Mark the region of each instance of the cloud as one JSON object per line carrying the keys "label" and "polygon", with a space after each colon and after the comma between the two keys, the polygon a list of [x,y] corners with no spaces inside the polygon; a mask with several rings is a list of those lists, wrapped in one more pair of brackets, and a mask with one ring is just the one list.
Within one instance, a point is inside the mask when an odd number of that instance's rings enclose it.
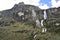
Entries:
{"label": "cloud", "polygon": [[57,2],[58,8],[60,5],[60,1]]}
{"label": "cloud", "polygon": [[48,8],[47,4],[42,5],[44,4],[42,3],[38,3],[41,1],[39,0],[25,0],[19,1],[21,0],[16,0],[16,3],[23,2],[26,4],[29,4],[38,6],[42,9],[48,9],[49,7]]}
{"label": "cloud", "polygon": [[56,0],[51,0],[52,6],[53,7],[57,7],[57,5]]}
{"label": "cloud", "polygon": [[56,0],[51,0],[52,7],[59,7],[60,5],[60,0],[58,0],[56,3]]}
{"label": "cloud", "polygon": [[38,6],[42,9],[46,9],[50,8],[46,5],[48,4],[43,4],[45,5],[40,6],[42,5]]}
{"label": "cloud", "polygon": [[20,2],[24,2],[25,4],[29,4],[38,6],[39,5],[39,1],[41,0],[0,0],[0,11],[3,10],[9,9],[13,7],[15,5],[13,4],[18,4]]}
{"label": "cloud", "polygon": [[0,0],[0,11],[3,10],[12,8],[14,5],[14,1],[12,0]]}
{"label": "cloud", "polygon": [[41,0],[16,0],[15,3],[24,2],[25,4],[29,4],[38,6],[39,5],[39,1]]}
{"label": "cloud", "polygon": [[49,7],[45,4],[43,5],[40,5],[39,1],[40,3],[40,0],[0,0],[0,12],[2,10],[11,9],[14,5],[19,3],[20,2],[24,2],[25,4],[29,4],[33,5],[38,6],[42,9],[47,9]]}

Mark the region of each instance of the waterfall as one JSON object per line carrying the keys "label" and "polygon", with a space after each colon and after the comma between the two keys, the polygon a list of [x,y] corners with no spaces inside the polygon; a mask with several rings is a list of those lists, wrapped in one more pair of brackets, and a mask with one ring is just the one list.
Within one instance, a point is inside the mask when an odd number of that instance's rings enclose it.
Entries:
{"label": "waterfall", "polygon": [[42,28],[42,33],[44,33],[48,30],[46,28]]}
{"label": "waterfall", "polygon": [[44,13],[44,18],[45,19],[41,20],[41,24],[40,26],[40,22],[38,18],[37,17],[35,10],[32,10],[32,13],[33,19],[36,23],[36,26],[40,28],[43,27],[42,29],[42,33],[44,33],[47,31],[46,27],[45,29],[43,24],[44,20],[48,19],[47,18],[47,15],[45,9],[43,13]]}
{"label": "waterfall", "polygon": [[44,20],[47,19],[46,9],[45,11],[44,9]]}
{"label": "waterfall", "polygon": [[44,12],[44,19],[42,20],[41,21],[41,25],[43,28],[42,27],[42,31],[44,34],[47,30],[44,26],[43,24],[44,20],[48,19],[47,18],[46,10],[44,10],[43,14]]}
{"label": "waterfall", "polygon": [[47,15],[45,9],[43,13],[44,13],[44,19],[42,20],[41,21],[41,25],[43,28],[44,25],[43,24],[44,20],[48,19],[47,18]]}
{"label": "waterfall", "polygon": [[35,10],[32,10],[32,13],[33,19],[36,23],[36,26],[40,28],[40,22],[36,14]]}

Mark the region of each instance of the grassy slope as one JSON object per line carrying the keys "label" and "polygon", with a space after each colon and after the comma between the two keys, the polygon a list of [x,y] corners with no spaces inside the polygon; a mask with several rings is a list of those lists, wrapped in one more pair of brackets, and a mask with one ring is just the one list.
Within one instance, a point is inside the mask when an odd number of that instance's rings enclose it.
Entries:
{"label": "grassy slope", "polygon": [[[53,34],[55,33],[48,32],[44,34],[43,34],[40,32],[41,30],[37,28],[35,29],[34,30],[33,26],[27,23],[28,24],[24,23],[18,23],[20,22],[16,23],[13,25],[4,27],[0,27],[0,40],[56,40],[60,40],[60,36],[57,34]],[[37,33],[37,37],[34,39],[33,38],[33,33],[34,31],[39,31]],[[19,31],[20,30],[25,30],[29,31],[25,33],[26,32],[16,32],[14,31]],[[38,30],[36,30],[36,29],[37,29]]]}

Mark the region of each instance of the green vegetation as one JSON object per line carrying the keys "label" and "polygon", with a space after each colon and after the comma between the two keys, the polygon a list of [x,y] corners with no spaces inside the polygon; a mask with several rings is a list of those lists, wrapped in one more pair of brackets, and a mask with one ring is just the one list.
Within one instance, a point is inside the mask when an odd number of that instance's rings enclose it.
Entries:
{"label": "green vegetation", "polygon": [[[15,24],[8,26],[4,27],[0,27],[0,40],[60,40],[60,35],[58,34],[54,34],[56,33],[52,32],[41,33],[41,29],[35,28],[33,26],[34,23],[22,22],[16,22]],[[35,39],[33,38],[34,36],[34,31],[37,31],[37,34],[35,35],[37,35]]]}
{"label": "green vegetation", "polygon": [[10,25],[15,23],[16,21],[12,18],[8,18],[2,17],[0,20],[0,26],[10,26]]}
{"label": "green vegetation", "polygon": [[[46,22],[43,23],[45,24],[46,28],[48,28],[46,33],[41,33],[41,29],[36,27],[35,22],[17,22],[17,21],[15,21],[14,19],[11,18],[5,19],[4,17],[3,19],[0,19],[0,25],[2,25],[3,23],[5,23],[5,25],[2,26],[0,26],[0,40],[60,40],[60,31],[59,31],[60,27],[58,27],[57,26],[55,27],[54,26],[53,27],[49,25],[46,26]],[[6,25],[6,22],[9,23],[9,25],[8,24]],[[35,39],[34,36],[37,35]],[[4,22],[1,24],[1,22]],[[36,32],[35,34],[34,32]],[[13,22],[15,22],[13,23]],[[7,26],[8,25],[8,26]]]}

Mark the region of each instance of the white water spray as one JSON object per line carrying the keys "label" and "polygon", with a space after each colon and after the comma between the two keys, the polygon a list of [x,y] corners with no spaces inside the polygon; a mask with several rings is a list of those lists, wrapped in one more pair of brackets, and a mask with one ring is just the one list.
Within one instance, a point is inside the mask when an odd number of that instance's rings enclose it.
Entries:
{"label": "white water spray", "polygon": [[44,20],[47,19],[47,15],[45,9],[44,12]]}
{"label": "white water spray", "polygon": [[44,33],[48,30],[46,28],[42,28],[42,33]]}
{"label": "white water spray", "polygon": [[44,33],[48,30],[45,28],[44,27],[43,22],[45,22],[43,21],[47,19],[47,15],[45,9],[44,11],[44,18],[45,19],[41,20],[41,25],[43,28],[42,29],[42,33]]}
{"label": "white water spray", "polygon": [[47,18],[47,15],[45,9],[43,13],[44,13],[44,19],[42,20],[41,21],[41,25],[43,28],[44,25],[43,24],[44,20],[48,19]]}

